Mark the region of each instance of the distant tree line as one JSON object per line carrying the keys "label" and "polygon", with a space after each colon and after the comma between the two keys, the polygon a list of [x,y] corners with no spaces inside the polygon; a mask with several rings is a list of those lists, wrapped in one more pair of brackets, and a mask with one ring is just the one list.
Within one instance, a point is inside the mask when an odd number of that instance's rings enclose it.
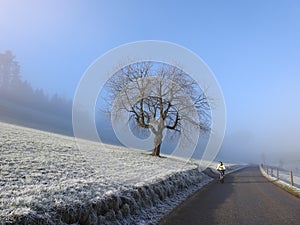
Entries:
{"label": "distant tree line", "polygon": [[49,114],[66,117],[70,119],[72,111],[72,101],[55,94],[52,96],[47,96],[41,88],[34,89],[28,81],[22,79],[20,73],[20,65],[16,58],[11,51],[5,51],[4,53],[0,53],[0,100],[8,101],[14,103],[19,106],[25,107],[42,112]]}

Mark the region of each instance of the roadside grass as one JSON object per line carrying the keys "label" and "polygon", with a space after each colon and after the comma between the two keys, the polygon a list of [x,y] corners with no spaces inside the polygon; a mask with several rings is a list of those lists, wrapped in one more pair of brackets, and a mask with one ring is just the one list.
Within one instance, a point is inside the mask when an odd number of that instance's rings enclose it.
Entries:
{"label": "roadside grass", "polygon": [[260,170],[263,176],[267,178],[270,181],[282,189],[299,198],[300,198],[300,189],[289,184],[281,180],[278,180],[278,179],[267,174],[261,166],[260,169]]}

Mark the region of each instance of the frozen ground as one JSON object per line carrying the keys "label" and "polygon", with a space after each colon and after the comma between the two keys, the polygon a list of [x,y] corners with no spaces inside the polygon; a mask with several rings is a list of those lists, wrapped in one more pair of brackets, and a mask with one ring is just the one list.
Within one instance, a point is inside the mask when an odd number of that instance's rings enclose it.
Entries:
{"label": "frozen ground", "polygon": [[[279,173],[279,179],[287,183],[290,183],[290,171],[282,170],[280,170]],[[294,186],[300,188],[300,178],[299,174],[293,173],[293,178]]]}
{"label": "frozen ground", "polygon": [[205,184],[212,180],[199,169],[198,161],[186,162],[172,157],[159,158],[150,156],[143,152],[135,151],[109,145],[80,140],[80,149],[73,138],[12,125],[0,123],[0,220],[0,224],[51,224],[55,225],[82,224],[155,224],[159,219],[187,197]]}
{"label": "frozen ground", "polygon": [[[279,180],[289,185],[291,184],[290,171],[285,169],[280,169],[278,170]],[[300,189],[300,174],[297,174],[299,173],[293,171],[293,182],[295,187]],[[269,177],[277,178],[277,175],[276,168],[272,168],[274,169],[272,171],[269,167],[268,171],[268,173],[267,175],[271,176]]]}
{"label": "frozen ground", "polygon": [[287,174],[282,174],[282,170],[281,173],[279,170],[279,180],[276,175],[277,174],[272,174],[270,170],[266,171],[265,168],[261,167],[260,166],[261,173],[269,180],[286,191],[300,198],[300,192],[299,181],[299,177],[297,176],[294,177],[294,186],[291,185],[289,180]]}

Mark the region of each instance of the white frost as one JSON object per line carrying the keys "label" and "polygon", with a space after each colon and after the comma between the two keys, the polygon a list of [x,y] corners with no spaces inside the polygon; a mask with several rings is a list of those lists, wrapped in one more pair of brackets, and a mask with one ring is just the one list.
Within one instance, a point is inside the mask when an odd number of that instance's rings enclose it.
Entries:
{"label": "white frost", "polygon": [[[155,224],[163,216],[188,196],[212,179],[201,172],[197,161],[187,163],[177,158],[166,157],[160,158],[149,156],[144,152],[134,151],[115,146],[102,144],[83,140],[79,140],[82,149],[78,149],[74,138],[59,135],[22,127],[0,123],[0,168],[1,172],[0,179],[0,224],[53,224],[57,225],[76,224]],[[93,157],[89,156],[90,151]]]}

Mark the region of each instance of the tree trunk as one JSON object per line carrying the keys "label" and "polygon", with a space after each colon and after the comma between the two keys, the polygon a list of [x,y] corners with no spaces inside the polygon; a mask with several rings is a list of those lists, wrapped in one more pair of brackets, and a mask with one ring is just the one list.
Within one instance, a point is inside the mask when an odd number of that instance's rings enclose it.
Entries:
{"label": "tree trunk", "polygon": [[160,150],[161,144],[157,145],[159,146],[155,146],[152,152],[152,156],[160,156]]}
{"label": "tree trunk", "polygon": [[160,156],[160,151],[162,139],[162,132],[158,133],[160,134],[155,135],[154,140],[154,147],[152,153],[153,156]]}

